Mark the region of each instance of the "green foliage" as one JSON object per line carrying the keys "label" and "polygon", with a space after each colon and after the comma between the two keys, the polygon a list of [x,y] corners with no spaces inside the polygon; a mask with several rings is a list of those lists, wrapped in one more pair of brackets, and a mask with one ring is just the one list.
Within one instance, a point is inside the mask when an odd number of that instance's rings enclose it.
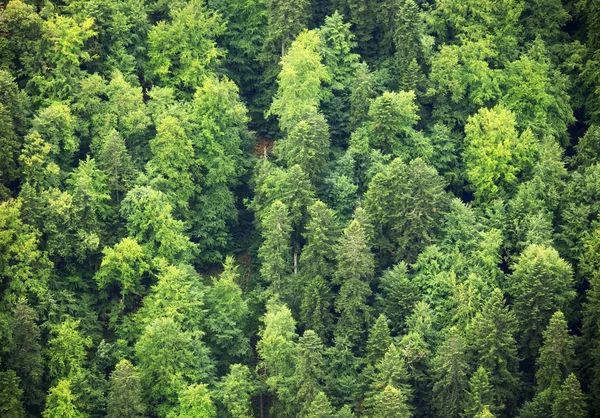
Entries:
{"label": "green foliage", "polygon": [[[315,31],[306,31],[301,33],[292,45],[289,51],[281,60],[281,71],[278,76],[278,89],[267,115],[278,115],[280,128],[286,132],[290,132],[293,127],[304,118],[306,114],[316,113],[324,94],[322,83],[330,78],[327,68],[323,65],[320,53],[320,41],[318,35]],[[297,6],[303,2],[296,2]]]}
{"label": "green foliage", "polygon": [[495,398],[494,393],[494,389],[490,382],[490,374],[481,364],[469,380],[469,387],[465,403],[464,412],[462,416],[467,417],[478,417],[484,414],[487,409],[488,414],[491,407],[493,409]]}
{"label": "green foliage", "polygon": [[108,404],[107,417],[112,418],[116,418],[120,417],[127,418],[135,418],[142,417],[145,410],[145,406],[142,400],[142,395],[139,380],[135,369],[130,361],[123,359],[116,365],[115,369],[110,376],[110,387],[107,401]]}
{"label": "green foliage", "polygon": [[169,416],[173,416],[179,418],[194,418],[196,417],[217,418],[217,411],[211,400],[209,392],[205,384],[195,384],[189,386],[179,394],[179,404],[176,414],[169,414]]}
{"label": "green foliage", "polygon": [[572,372],[565,380],[561,388],[557,394],[552,407],[552,417],[555,418],[567,416],[577,418],[582,418],[586,416],[586,410],[585,399],[576,376]]}
{"label": "green foliage", "polygon": [[225,406],[227,411],[232,418],[248,418],[252,416],[251,411],[251,397],[256,389],[250,370],[247,366],[240,364],[233,364],[230,369],[229,373],[223,377],[218,387],[220,399]]}
{"label": "green foliage", "polygon": [[271,285],[275,293],[280,293],[284,291],[284,279],[286,275],[290,273],[291,267],[290,256],[291,258],[291,246],[290,237],[291,229],[287,207],[280,201],[275,201],[268,211],[262,222],[262,227],[264,240],[259,250],[258,255],[262,259],[261,274],[264,279]]}
{"label": "green foliage", "polygon": [[385,315],[381,314],[374,323],[369,334],[367,342],[367,360],[369,364],[374,365],[383,358],[389,347],[392,342],[388,325],[388,319]]}
{"label": "green foliage", "polygon": [[206,9],[205,5],[200,0],[193,0],[181,8],[172,8],[171,13],[171,22],[160,21],[152,28],[148,35],[148,65],[155,80],[164,85],[179,89],[183,93],[191,93],[202,84],[203,79],[209,74],[211,69],[219,60],[222,55],[216,44],[215,39],[225,31],[225,26],[222,21],[220,15]]}
{"label": "green foliage", "polygon": [[468,367],[463,339],[460,335],[456,327],[451,327],[447,337],[438,350],[438,353],[433,360],[432,370],[434,379],[433,394],[433,404],[440,417],[456,417],[462,409],[468,382],[467,377]]}
{"label": "green foliage", "polygon": [[317,334],[311,330],[306,330],[303,335],[298,341],[297,348],[298,355],[294,377],[294,386],[298,388],[295,396],[295,400],[302,414],[307,413],[318,396],[323,378],[324,370],[323,353],[324,349],[321,341]]}
{"label": "green foliage", "polygon": [[374,274],[374,258],[369,247],[364,226],[360,224],[358,220],[354,218],[344,230],[337,248],[337,268],[334,275],[335,282],[341,285],[340,289],[335,301],[335,311],[340,314],[336,329],[336,337],[341,338],[347,338],[355,344],[361,341],[361,338],[365,331],[365,326],[370,323],[370,308],[367,304],[367,298],[371,296],[370,283]]}
{"label": "green foliage", "polygon": [[9,371],[0,372],[0,412],[4,418],[23,418],[25,414],[22,401],[23,394],[23,390],[19,387],[20,379],[13,370],[7,370]]}
{"label": "green foliage", "polygon": [[567,323],[562,312],[556,311],[550,319],[548,326],[543,333],[543,345],[540,349],[540,355],[536,363],[537,367],[536,380],[538,391],[549,389],[556,391],[571,372],[574,359],[573,342],[568,332]]}
{"label": "green foliage", "polygon": [[242,291],[237,283],[239,279],[238,268],[234,263],[233,257],[228,256],[225,261],[221,275],[213,280],[212,286],[207,290],[206,302],[208,310],[204,326],[207,334],[206,338],[213,354],[224,364],[230,364],[237,359],[241,360],[249,354],[250,350],[249,339],[245,332],[247,320],[249,316],[249,310],[247,302],[243,298]]}
{"label": "green foliage", "polygon": [[62,379],[50,389],[46,401],[46,406],[42,414],[43,418],[83,418],[86,416],[80,412],[76,404],[77,399],[71,391],[71,381]]}
{"label": "green foliage", "polygon": [[207,349],[197,333],[182,330],[181,326],[171,319],[167,317],[156,319],[149,324],[135,346],[135,353],[138,365],[140,383],[150,410],[160,417],[166,417],[173,407],[177,406],[178,394],[184,391],[183,404],[184,410],[195,405],[195,401],[202,401],[194,398],[198,390],[185,391],[187,386],[210,380],[213,376],[214,366]]}
{"label": "green foliage", "polygon": [[195,247],[183,233],[185,225],[181,221],[174,219],[172,215],[172,207],[168,202],[166,195],[161,192],[146,186],[138,186],[128,192],[121,205],[121,214],[127,221],[127,229],[131,237],[136,239],[140,244],[147,248],[152,256],[164,257],[169,261],[184,261],[190,259]]}
{"label": "green foliage", "polygon": [[502,292],[496,288],[485,302],[480,312],[477,313],[469,326],[468,333],[469,341],[468,346],[474,351],[475,363],[484,369],[494,396],[488,400],[486,405],[481,403],[480,407],[487,406],[492,410],[502,405],[508,411],[512,411],[516,405],[516,401],[518,397],[519,377],[518,373],[519,365],[519,359],[517,355],[517,343],[514,337],[516,333],[515,316],[505,304]]}
{"label": "green foliage", "polygon": [[374,176],[365,195],[365,210],[374,226],[378,246],[384,254],[391,254],[397,260],[414,261],[419,252],[428,244],[433,243],[436,235],[436,230],[448,204],[448,199],[444,189],[444,182],[434,168],[430,167],[420,159],[413,160],[408,165],[398,158],[390,163],[383,172]]}
{"label": "green foliage", "polygon": [[498,106],[491,109],[481,108],[478,113],[470,117],[465,128],[467,146],[465,150],[466,174],[476,196],[484,203],[498,197],[505,197],[512,189],[517,181],[520,174],[527,173],[528,168],[532,165],[537,145],[533,135],[530,130],[525,130],[519,135],[516,129],[516,123],[514,114],[502,106]]}
{"label": "green foliage", "polygon": [[91,338],[83,336],[79,330],[80,320],[74,320],[71,318],[67,318],[60,324],[53,327],[52,332],[53,336],[48,343],[49,371],[50,376],[56,381],[71,378],[80,372],[84,366],[84,362],[86,358],[86,349],[90,348],[92,344]]}
{"label": "green foliage", "polygon": [[294,40],[307,25],[309,18],[309,1],[303,0],[292,2],[285,0],[266,0],[268,22],[267,23],[268,28],[263,49],[268,54],[280,53],[283,58],[286,52],[286,46]]}
{"label": "green foliage", "polygon": [[523,252],[512,267],[513,274],[507,277],[508,291],[513,301],[513,311],[516,317],[519,335],[520,347],[526,357],[535,358],[541,343],[543,330],[547,325],[553,313],[557,310],[569,311],[569,305],[574,295],[572,288],[572,270],[569,264],[561,258],[554,248],[538,245],[530,245]]}

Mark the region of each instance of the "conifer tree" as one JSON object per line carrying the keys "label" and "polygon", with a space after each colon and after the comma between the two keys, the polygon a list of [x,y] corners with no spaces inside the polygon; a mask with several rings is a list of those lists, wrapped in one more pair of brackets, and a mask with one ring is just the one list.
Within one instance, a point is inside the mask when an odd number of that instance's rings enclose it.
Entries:
{"label": "conifer tree", "polygon": [[324,349],[321,341],[314,331],[310,330],[306,330],[303,335],[298,341],[297,349],[298,351],[298,356],[294,378],[296,387],[298,388],[295,396],[297,405],[302,415],[307,414],[311,406],[316,399],[322,387],[322,383],[324,372],[323,353]]}
{"label": "conifer tree", "polygon": [[305,418],[332,418],[336,417],[335,412],[327,396],[324,392],[320,391],[316,395],[310,406],[307,411]]}
{"label": "conifer tree", "polygon": [[23,390],[19,387],[20,379],[13,370],[8,370],[6,371],[0,372],[0,411],[2,417],[11,418],[23,418],[25,415],[25,411],[23,407],[22,396],[23,398]]}
{"label": "conifer tree", "polygon": [[60,380],[57,384],[50,389],[46,401],[46,406],[42,414],[43,418],[83,418],[86,416],[80,412],[76,404],[76,398],[71,391],[71,380]]}
{"label": "conifer tree", "polygon": [[469,387],[467,391],[467,395],[465,401],[464,411],[462,415],[466,418],[471,418],[480,416],[486,410],[494,409],[496,400],[494,388],[490,382],[490,374],[485,368],[480,365],[477,370],[473,374],[469,380]]}
{"label": "conifer tree", "polygon": [[581,391],[579,382],[576,376],[572,372],[565,380],[557,394],[552,407],[552,417],[555,418],[564,417],[583,418],[587,416],[586,411],[586,404],[584,395]]}
{"label": "conifer tree", "polygon": [[290,237],[291,229],[287,207],[280,201],[276,201],[271,205],[262,221],[263,236],[264,240],[259,250],[258,254],[262,261],[261,274],[264,279],[271,285],[274,292],[281,294],[286,290],[284,282],[286,275],[290,273],[291,269],[291,246]]}
{"label": "conifer tree", "polygon": [[388,350],[392,341],[388,324],[388,319],[384,314],[380,314],[370,330],[367,342],[367,362],[373,366],[379,361],[384,358],[385,354]]}
{"label": "conifer tree", "polygon": [[539,245],[529,245],[517,259],[512,268],[513,274],[507,277],[508,291],[513,301],[513,311],[516,317],[520,336],[519,340],[520,348],[525,356],[529,358],[535,358],[541,344],[543,330],[547,325],[553,313],[557,310],[567,310],[574,295],[572,288],[572,270],[570,265],[560,257],[557,251],[550,247]]}
{"label": "conifer tree", "polygon": [[371,294],[370,282],[374,273],[374,258],[369,248],[364,227],[354,218],[344,231],[337,249],[337,269],[334,276],[336,282],[342,285],[335,301],[335,309],[340,315],[336,328],[336,336],[347,338],[355,344],[360,345],[366,325],[370,323],[370,310],[366,300]]}
{"label": "conifer tree", "polygon": [[540,355],[536,363],[537,366],[536,379],[538,393],[549,388],[554,392],[558,391],[561,385],[571,372],[573,368],[574,357],[573,342],[572,338],[569,334],[566,321],[563,313],[557,310],[551,318],[547,327],[543,334],[543,345],[540,349]]}
{"label": "conifer tree", "polygon": [[[519,360],[517,354],[517,344],[514,336],[516,332],[514,315],[505,304],[502,292],[498,289],[494,289],[481,310],[472,321],[467,332],[469,339],[468,346],[473,351],[476,364],[486,372],[493,391],[494,397],[488,403],[480,406],[487,406],[492,410],[497,406],[503,406],[508,411],[512,411],[515,407],[518,396],[519,378]],[[497,404],[491,403],[493,399]]]}
{"label": "conifer tree", "polygon": [[139,380],[135,369],[133,365],[130,361],[123,359],[116,365],[115,369],[110,376],[110,387],[107,402],[107,418],[137,418],[142,417],[145,411],[145,406],[142,400],[142,394]]}
{"label": "conifer tree", "polygon": [[440,417],[457,417],[462,409],[465,397],[465,393],[468,383],[467,379],[468,367],[463,339],[455,326],[448,331],[448,336],[439,348],[436,356],[433,360],[432,370],[434,379],[433,394],[433,405]]}

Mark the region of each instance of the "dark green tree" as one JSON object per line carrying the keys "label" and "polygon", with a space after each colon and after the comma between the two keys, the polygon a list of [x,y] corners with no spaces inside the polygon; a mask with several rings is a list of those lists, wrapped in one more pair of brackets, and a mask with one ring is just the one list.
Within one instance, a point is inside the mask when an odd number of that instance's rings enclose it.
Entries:
{"label": "dark green tree", "polygon": [[4,418],[25,418],[25,412],[22,401],[23,395],[23,390],[19,387],[20,380],[14,371],[10,369],[6,371],[0,372],[0,412]]}

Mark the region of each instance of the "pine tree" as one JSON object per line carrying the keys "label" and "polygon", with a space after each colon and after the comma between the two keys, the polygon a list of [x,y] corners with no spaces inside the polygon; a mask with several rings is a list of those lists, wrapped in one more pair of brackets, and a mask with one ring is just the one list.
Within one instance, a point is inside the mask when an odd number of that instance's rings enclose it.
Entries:
{"label": "pine tree", "polygon": [[307,411],[306,415],[303,416],[306,418],[333,418],[336,416],[333,408],[327,396],[324,392],[320,391],[316,395],[310,406]]}
{"label": "pine tree", "polygon": [[413,307],[417,300],[417,290],[415,285],[409,278],[407,272],[407,266],[405,262],[400,262],[390,269],[385,271],[379,279],[379,291],[376,295],[376,305],[380,311],[389,319],[390,329],[394,334],[400,334],[406,327],[406,319],[412,311]]}
{"label": "pine tree", "polygon": [[38,319],[38,315],[34,309],[24,300],[20,300],[13,310],[12,327],[11,331],[12,335],[12,343],[9,349],[9,355],[7,361],[7,366],[14,371],[20,380],[20,385],[23,391],[24,404],[29,408],[34,409],[40,408],[43,403],[43,395],[41,387],[43,372],[42,346],[40,344],[41,331],[36,322]]}
{"label": "pine tree", "polygon": [[223,265],[223,271],[219,277],[213,281],[212,287],[208,290],[206,300],[208,311],[204,326],[207,333],[207,342],[211,348],[212,354],[224,365],[230,364],[236,359],[243,359],[250,351],[250,341],[245,332],[247,320],[250,312],[247,304],[242,295],[242,291],[237,283],[239,276],[237,272],[238,267],[234,263],[233,257],[228,256]]}

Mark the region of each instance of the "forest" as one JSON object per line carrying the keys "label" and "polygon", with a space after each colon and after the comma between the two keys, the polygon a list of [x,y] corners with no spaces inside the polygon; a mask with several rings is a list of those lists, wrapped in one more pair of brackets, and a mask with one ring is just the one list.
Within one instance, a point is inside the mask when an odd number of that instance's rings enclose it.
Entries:
{"label": "forest", "polygon": [[5,418],[494,418],[600,418],[600,0],[0,0],[0,417]]}

